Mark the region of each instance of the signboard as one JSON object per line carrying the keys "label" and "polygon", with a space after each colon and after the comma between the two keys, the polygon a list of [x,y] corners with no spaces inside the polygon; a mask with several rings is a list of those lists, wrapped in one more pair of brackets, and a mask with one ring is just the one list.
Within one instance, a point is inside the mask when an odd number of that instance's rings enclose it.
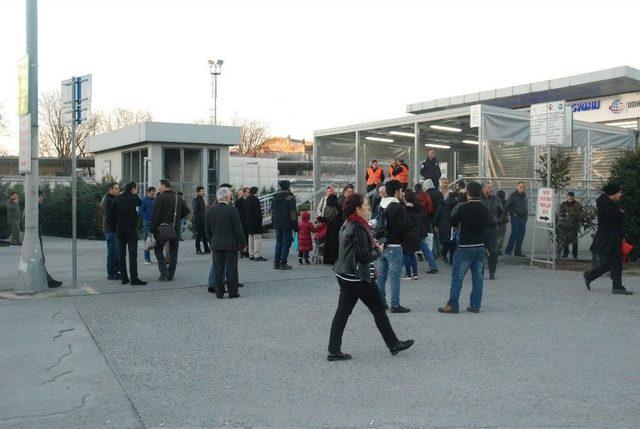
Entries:
{"label": "signboard", "polygon": [[544,146],[549,145],[563,147],[572,147],[572,109],[567,107],[564,101],[556,101],[554,102],[537,104],[531,105],[530,112],[530,144],[533,146]]}
{"label": "signboard", "polygon": [[[77,78],[65,80],[61,84],[61,93],[62,119],[65,124],[70,124],[75,117],[77,125],[90,119],[91,114],[92,80],[92,75],[86,75]],[[74,104],[75,106],[75,115],[74,112]]]}
{"label": "signboard", "polygon": [[481,105],[472,105],[470,109],[470,128],[477,128],[480,126],[481,116]]}
{"label": "signboard", "polygon": [[634,92],[604,97],[573,101],[570,103],[575,119],[590,122],[603,122],[608,121],[612,122],[640,118],[640,92]]}
{"label": "signboard", "polygon": [[31,173],[31,115],[27,114],[19,117],[19,173]]}
{"label": "signboard", "polygon": [[555,225],[555,193],[554,189],[550,188],[539,188],[538,191],[536,209],[536,219],[538,222],[545,223],[551,225]]}
{"label": "signboard", "polygon": [[29,87],[28,81],[29,77],[29,57],[27,56],[19,60],[18,65],[18,115],[23,116],[29,113],[28,87]]}

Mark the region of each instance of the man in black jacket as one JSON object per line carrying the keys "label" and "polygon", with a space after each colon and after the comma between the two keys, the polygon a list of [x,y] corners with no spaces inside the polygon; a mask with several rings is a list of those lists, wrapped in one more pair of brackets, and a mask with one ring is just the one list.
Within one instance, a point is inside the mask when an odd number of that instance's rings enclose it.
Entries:
{"label": "man in black jacket", "polygon": [[400,284],[403,261],[402,245],[406,230],[406,216],[404,207],[399,203],[402,198],[402,184],[396,180],[390,180],[385,185],[386,192],[388,197],[382,199],[379,207],[382,212],[379,217],[383,215],[385,224],[384,233],[384,249],[381,256],[378,260],[378,265],[379,277],[377,283],[379,289],[386,307],[386,291],[385,286],[388,275],[390,277],[391,295],[391,312],[396,313],[406,313],[412,311],[400,305]]}
{"label": "man in black jacket", "polygon": [[510,216],[511,226],[511,232],[505,252],[506,255],[510,255],[513,251],[515,256],[525,257],[521,249],[524,239],[526,231],[526,226],[528,215],[528,205],[524,182],[518,182],[515,191],[511,193],[507,201],[506,208]]}
{"label": "man in black jacket", "polygon": [[632,295],[633,291],[628,291],[622,284],[622,241],[624,237],[624,212],[619,203],[622,197],[622,188],[617,184],[608,184],[603,189],[603,193],[597,200],[598,229],[595,235],[591,249],[594,254],[594,266],[592,270],[583,273],[586,287],[590,290],[590,284],[603,274],[609,271],[612,282],[612,294]]}
{"label": "man in black jacket", "polygon": [[293,268],[287,264],[288,255],[293,239],[293,231],[298,231],[297,207],[296,200],[290,189],[290,182],[287,180],[278,181],[279,189],[273,197],[271,204],[272,218],[273,225],[276,230],[276,242],[274,264],[274,269],[289,270]]}
{"label": "man in black jacket", "polygon": [[112,280],[121,280],[121,276],[119,272],[118,244],[115,230],[110,227],[108,223],[107,218],[114,200],[119,193],[119,185],[115,182],[110,182],[108,185],[108,190],[102,198],[100,205],[103,222],[102,228],[107,246],[107,259],[106,263],[107,271],[107,279]]}
{"label": "man in black jacket", "polygon": [[451,216],[451,226],[460,228],[458,247],[455,253],[451,273],[451,285],[449,302],[443,307],[439,308],[440,313],[459,313],[459,298],[464,278],[468,270],[471,269],[472,275],[472,290],[470,298],[470,304],[467,308],[468,312],[476,313],[480,312],[483,288],[483,274],[485,253],[484,246],[485,232],[489,217],[489,212],[487,208],[480,200],[482,186],[477,182],[470,182],[467,186],[467,201],[459,204],[453,209]]}
{"label": "man in black jacket", "polygon": [[498,259],[498,245],[499,221],[502,216],[503,208],[497,196],[493,195],[493,185],[489,182],[484,182],[482,190],[481,201],[488,209],[489,216],[485,233],[485,247],[488,253],[489,280],[494,280]]}
{"label": "man in black jacket", "polygon": [[441,172],[438,161],[436,157],[436,151],[430,148],[427,152],[427,157],[422,164],[420,172],[422,176],[425,180],[430,179],[435,186],[439,185],[439,181],[441,176]]}
{"label": "man in black jacket", "polygon": [[208,287],[209,292],[215,293],[217,298],[222,299],[224,295],[224,279],[226,271],[229,298],[238,298],[238,251],[246,251],[246,241],[237,209],[231,205],[231,192],[229,188],[223,187],[218,190],[216,195],[218,204],[208,209],[205,216],[205,230],[207,238],[211,244],[213,263],[215,267],[215,273],[214,288]]}
{"label": "man in black jacket", "polygon": [[[249,188],[243,186],[238,193],[236,203],[235,201],[235,206],[238,211],[240,218],[241,223],[245,237],[245,241],[248,241],[248,237],[246,225],[246,207],[245,209],[246,198],[249,193]],[[249,256],[247,252],[242,251],[239,257],[244,258]]]}
{"label": "man in black jacket", "polygon": [[[181,219],[185,218],[190,212],[186,204],[171,188],[170,181],[163,179],[159,182],[157,194],[150,227],[150,233],[154,234],[156,240],[155,253],[158,262],[158,266],[160,274],[159,281],[173,280],[175,274],[177,262],[179,245],[179,231]],[[175,228],[175,239],[162,241],[156,234],[161,224],[168,224]],[[163,251],[165,243],[169,243],[169,255],[170,259],[168,269]]]}
{"label": "man in black jacket", "polygon": [[[119,248],[119,267],[121,275],[121,283],[126,285],[130,281],[132,285],[144,285],[148,283],[138,278],[137,261],[137,245],[138,241],[137,224],[138,222],[137,209],[141,202],[137,194],[137,183],[131,182],[125,186],[125,191],[116,197],[111,205],[107,220],[111,229],[116,231]],[[129,269],[131,276],[130,280],[127,271],[126,262],[126,257],[127,247],[129,254]]]}
{"label": "man in black jacket", "polygon": [[[192,221],[195,231],[195,242],[196,254],[201,255],[210,253],[208,242],[205,235],[204,224],[205,211],[206,207],[204,199],[204,187],[198,186],[196,189],[196,196],[193,200],[192,207],[193,210]],[[201,249],[201,241],[204,248],[204,253]]]}
{"label": "man in black jacket", "polygon": [[245,200],[246,226],[246,231],[248,235],[248,246],[249,258],[254,261],[266,261],[266,258],[263,257],[261,253],[261,248],[263,224],[263,216],[261,203],[257,195],[259,189],[256,186],[249,189],[249,194]]}

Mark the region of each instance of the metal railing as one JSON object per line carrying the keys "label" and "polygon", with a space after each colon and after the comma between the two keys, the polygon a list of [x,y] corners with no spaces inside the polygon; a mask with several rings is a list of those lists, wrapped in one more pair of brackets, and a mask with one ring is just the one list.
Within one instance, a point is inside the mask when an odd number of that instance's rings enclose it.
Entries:
{"label": "metal railing", "polygon": [[[314,192],[310,192],[302,189],[291,189],[292,193],[297,196],[296,201],[296,210],[309,203],[310,207],[310,211],[313,212],[315,205],[315,201],[318,196],[325,192],[325,188]],[[259,197],[263,216],[263,226],[270,225],[272,221],[271,205],[273,198],[277,192],[276,192],[265,195]],[[334,184],[329,185],[333,186]]]}

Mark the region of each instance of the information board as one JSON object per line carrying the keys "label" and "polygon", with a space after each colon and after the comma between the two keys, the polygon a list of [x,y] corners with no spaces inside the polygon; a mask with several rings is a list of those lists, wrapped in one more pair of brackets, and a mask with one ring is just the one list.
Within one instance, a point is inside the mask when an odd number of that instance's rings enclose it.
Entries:
{"label": "information board", "polygon": [[564,101],[556,101],[554,102],[544,103],[531,105],[530,110],[530,144],[533,146],[544,146],[548,145],[562,147],[572,147],[573,112],[571,108],[567,106]]}
{"label": "information board", "polygon": [[539,222],[548,224],[553,225],[555,224],[555,193],[554,189],[550,188],[539,188],[538,191],[536,209],[536,220]]}

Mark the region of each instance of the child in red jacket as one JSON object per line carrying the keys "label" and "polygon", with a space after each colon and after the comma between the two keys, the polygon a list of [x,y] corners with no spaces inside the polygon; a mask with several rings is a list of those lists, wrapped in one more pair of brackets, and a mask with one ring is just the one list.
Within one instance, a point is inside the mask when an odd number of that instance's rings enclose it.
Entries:
{"label": "child in red jacket", "polygon": [[301,265],[303,261],[310,265],[309,254],[313,249],[312,233],[316,232],[316,228],[310,221],[310,211],[303,211],[301,214],[301,221],[299,222],[298,235],[298,260]]}

